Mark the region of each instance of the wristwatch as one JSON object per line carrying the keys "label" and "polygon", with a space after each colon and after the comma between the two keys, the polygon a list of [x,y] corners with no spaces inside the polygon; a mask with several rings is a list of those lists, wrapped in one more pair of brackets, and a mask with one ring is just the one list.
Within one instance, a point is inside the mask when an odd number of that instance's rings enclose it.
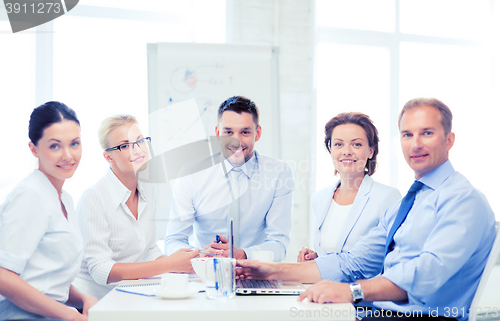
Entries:
{"label": "wristwatch", "polygon": [[364,299],[364,295],[360,284],[355,282],[350,284],[350,288],[354,303],[358,303],[362,301]]}

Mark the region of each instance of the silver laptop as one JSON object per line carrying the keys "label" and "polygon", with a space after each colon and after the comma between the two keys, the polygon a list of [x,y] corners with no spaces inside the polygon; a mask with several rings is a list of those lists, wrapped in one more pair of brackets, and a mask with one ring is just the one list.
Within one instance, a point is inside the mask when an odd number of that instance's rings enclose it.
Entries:
{"label": "silver laptop", "polygon": [[293,281],[269,280],[247,279],[237,279],[236,286],[236,294],[268,294],[291,295],[299,295],[305,291],[305,287],[299,282]]}
{"label": "silver laptop", "polygon": [[[299,295],[305,291],[305,287],[300,282],[294,281],[270,280],[248,279],[236,279],[236,294],[260,294]],[[234,242],[233,235],[233,219],[230,219],[228,229],[229,253],[229,257],[233,257],[232,251]]]}

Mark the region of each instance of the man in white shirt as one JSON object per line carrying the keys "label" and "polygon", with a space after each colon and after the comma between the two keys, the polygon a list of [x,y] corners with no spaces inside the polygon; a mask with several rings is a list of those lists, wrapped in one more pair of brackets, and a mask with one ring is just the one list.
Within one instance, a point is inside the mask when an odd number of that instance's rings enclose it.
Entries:
{"label": "man in white shirt", "polygon": [[274,252],[274,261],[283,261],[290,241],[290,233],[292,225],[291,209],[294,184],[291,169],[285,162],[259,154],[254,149],[254,145],[261,137],[262,129],[259,123],[259,112],[253,101],[241,96],[234,96],[223,102],[218,110],[218,124],[215,128],[215,133],[221,144],[221,152],[210,157],[209,161],[214,165],[206,169],[202,164],[206,163],[207,159],[198,161],[186,167],[191,174],[177,179],[173,193],[170,221],[165,239],[165,253],[169,255],[179,249],[191,247],[188,240],[193,235],[196,247],[205,247],[215,250],[221,250],[227,255],[226,238],[222,237],[220,243],[214,242],[216,235],[227,235],[227,217],[232,217],[235,223],[235,243],[234,256],[238,259],[247,259],[252,251],[264,250]]}

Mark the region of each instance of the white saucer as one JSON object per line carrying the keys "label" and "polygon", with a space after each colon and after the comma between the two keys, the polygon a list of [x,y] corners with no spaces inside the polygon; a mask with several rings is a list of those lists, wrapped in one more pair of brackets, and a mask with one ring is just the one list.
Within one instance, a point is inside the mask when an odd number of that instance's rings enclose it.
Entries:
{"label": "white saucer", "polygon": [[159,289],[154,289],[154,294],[164,299],[184,299],[189,297],[199,292],[198,290],[194,289],[188,289],[184,291],[169,291],[158,288]]}

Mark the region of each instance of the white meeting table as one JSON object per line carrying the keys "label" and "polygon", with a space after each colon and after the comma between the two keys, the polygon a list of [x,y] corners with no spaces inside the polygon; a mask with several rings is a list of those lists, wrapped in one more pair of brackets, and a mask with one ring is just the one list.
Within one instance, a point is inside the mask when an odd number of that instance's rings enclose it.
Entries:
{"label": "white meeting table", "polygon": [[356,321],[354,306],[350,303],[338,304],[320,304],[297,301],[298,296],[292,295],[238,295],[234,298],[222,300],[207,300],[205,293],[198,293],[187,299],[173,300],[168,300],[157,297],[150,297],[120,292],[114,289],[89,310],[89,321],[111,321],[115,320],[126,321],[144,320],[149,321],[163,320],[176,321],[232,321],[257,320],[261,321],[296,320],[325,320]]}

